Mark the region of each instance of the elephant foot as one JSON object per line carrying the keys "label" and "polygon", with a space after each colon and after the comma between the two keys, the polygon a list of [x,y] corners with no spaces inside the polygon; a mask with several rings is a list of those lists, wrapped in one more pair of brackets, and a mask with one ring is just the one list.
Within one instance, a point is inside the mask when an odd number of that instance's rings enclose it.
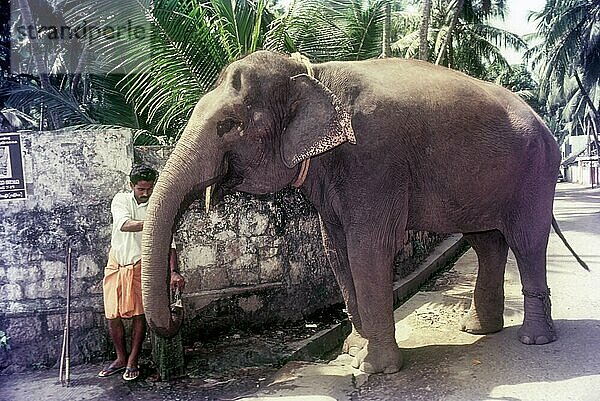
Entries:
{"label": "elephant foot", "polygon": [[353,325],[351,334],[345,339],[343,344],[342,351],[343,352],[355,357],[367,344],[367,340],[360,335]]}
{"label": "elephant foot", "polygon": [[523,290],[524,297],[524,301],[525,316],[523,324],[518,332],[519,341],[527,345],[540,345],[549,343],[556,340],[557,336],[551,315],[550,289],[546,292],[540,291],[531,291]]}
{"label": "elephant foot", "polygon": [[489,313],[485,314],[485,318],[480,315],[472,306],[467,315],[463,319],[460,325],[460,329],[465,332],[472,334],[488,334],[497,332],[503,329],[503,314],[501,310],[500,313]]}
{"label": "elephant foot", "polygon": [[389,374],[398,372],[402,366],[402,356],[399,348],[395,343],[388,346],[373,347],[368,344],[357,354],[352,363],[352,366],[368,374],[381,373]]}

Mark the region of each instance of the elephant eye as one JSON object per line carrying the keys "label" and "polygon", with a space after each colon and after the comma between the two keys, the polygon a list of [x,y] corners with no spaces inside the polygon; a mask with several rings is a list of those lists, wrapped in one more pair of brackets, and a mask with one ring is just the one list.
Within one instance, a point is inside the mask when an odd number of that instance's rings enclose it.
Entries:
{"label": "elephant eye", "polygon": [[217,133],[219,137],[221,137],[230,131],[235,126],[239,124],[237,121],[231,118],[228,118],[224,120],[217,123]]}

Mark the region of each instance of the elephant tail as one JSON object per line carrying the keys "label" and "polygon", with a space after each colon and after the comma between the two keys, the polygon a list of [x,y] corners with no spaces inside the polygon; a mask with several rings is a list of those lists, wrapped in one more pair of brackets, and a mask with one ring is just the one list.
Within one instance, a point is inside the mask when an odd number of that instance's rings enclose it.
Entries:
{"label": "elephant tail", "polygon": [[552,226],[555,231],[562,241],[567,248],[572,254],[579,263],[585,270],[590,271],[590,270],[587,264],[580,258],[567,241],[560,228],[554,216],[552,216]]}

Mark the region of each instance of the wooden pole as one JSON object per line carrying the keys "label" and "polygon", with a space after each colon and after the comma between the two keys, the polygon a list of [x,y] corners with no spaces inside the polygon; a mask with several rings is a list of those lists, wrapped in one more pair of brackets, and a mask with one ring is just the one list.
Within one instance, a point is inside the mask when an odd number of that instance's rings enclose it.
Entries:
{"label": "wooden pole", "polygon": [[67,251],[66,266],[67,270],[66,287],[66,308],[65,325],[63,333],[63,340],[61,354],[59,379],[62,386],[68,387],[70,383],[70,310],[71,276],[71,261],[72,249],[69,241],[67,244]]}

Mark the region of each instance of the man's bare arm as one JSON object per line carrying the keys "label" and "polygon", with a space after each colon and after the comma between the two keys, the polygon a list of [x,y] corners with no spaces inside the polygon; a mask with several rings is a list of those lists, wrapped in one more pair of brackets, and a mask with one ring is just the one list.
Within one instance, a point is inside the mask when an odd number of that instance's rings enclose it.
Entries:
{"label": "man's bare arm", "polygon": [[130,219],[125,222],[121,227],[121,231],[126,232],[139,232],[143,230],[143,224],[144,222],[140,220],[136,220]]}
{"label": "man's bare arm", "polygon": [[172,290],[179,288],[179,290],[183,290],[185,286],[185,280],[178,271],[177,254],[176,249],[172,248],[170,250],[170,255],[169,259],[170,269],[171,274],[170,277],[170,286]]}

